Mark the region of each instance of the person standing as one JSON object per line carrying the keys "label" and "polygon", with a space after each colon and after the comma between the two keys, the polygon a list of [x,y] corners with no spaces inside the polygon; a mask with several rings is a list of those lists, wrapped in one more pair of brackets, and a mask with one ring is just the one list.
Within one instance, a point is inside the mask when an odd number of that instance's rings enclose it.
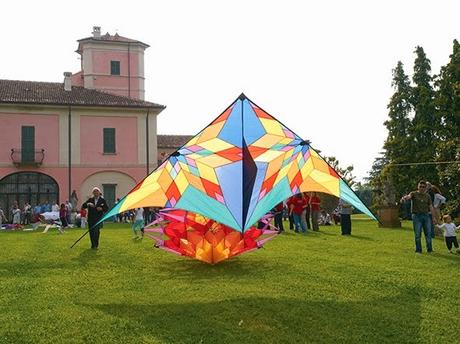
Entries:
{"label": "person standing", "polygon": [[348,203],[340,199],[339,204],[340,219],[341,229],[341,234],[344,235],[351,235],[351,215],[353,211],[353,207]]}
{"label": "person standing", "polygon": [[3,221],[7,222],[6,221],[6,219],[3,211],[1,207],[0,208],[0,229],[1,229]]}
{"label": "person standing", "polygon": [[311,214],[310,205],[310,197],[307,192],[304,192],[303,194],[306,201],[307,205],[304,211],[305,213],[305,214],[304,218],[307,230],[309,230],[311,229],[310,220],[310,212]]}
{"label": "person standing", "polygon": [[279,232],[283,232],[284,231],[283,222],[283,214],[284,206],[283,202],[280,202],[279,204],[274,207],[274,225],[277,229],[278,227]]}
{"label": "person standing", "polygon": [[82,228],[86,228],[87,218],[87,209],[82,208],[80,211],[80,217],[81,221],[80,226]]}
{"label": "person standing", "polygon": [[312,227],[313,231],[319,231],[319,226],[320,206],[321,201],[320,199],[316,192],[312,192],[310,199],[310,204],[312,223]]}
{"label": "person standing", "polygon": [[287,201],[286,203],[287,207],[287,211],[289,222],[289,228],[290,230],[294,230],[294,221],[293,216],[291,211],[291,207],[293,203],[295,196],[291,196]]}
{"label": "person standing", "polygon": [[12,223],[16,225],[20,225],[21,221],[21,211],[18,206],[17,202],[14,203],[14,204],[11,212],[13,220]]}
{"label": "person standing", "polygon": [[132,224],[132,229],[135,236],[134,239],[138,239],[139,237],[137,231],[137,229],[139,229],[141,233],[141,238],[143,237],[144,231],[143,233],[144,225],[144,209],[142,208],[136,208],[135,211],[135,218]]}
{"label": "person standing", "polygon": [[[440,210],[442,203],[443,205],[446,201],[446,197],[443,196],[440,191],[437,187],[433,185],[431,189],[434,193],[433,204],[435,223],[440,223],[441,219],[441,210]],[[436,235],[436,230],[435,233]]]}
{"label": "person standing", "polygon": [[290,213],[293,217],[293,219],[295,226],[295,232],[298,233],[301,231],[306,234],[306,227],[305,223],[302,219],[302,215],[304,210],[306,206],[305,200],[302,194],[298,194],[296,195],[295,195],[290,206]]}
{"label": "person standing", "polygon": [[66,220],[67,224],[71,224],[71,214],[74,208],[73,207],[73,206],[69,200],[66,200],[65,206],[67,211],[66,216]]}
{"label": "person standing", "polygon": [[67,228],[68,226],[67,217],[68,209],[64,203],[62,203],[60,207],[59,214],[59,218],[61,223],[61,227],[63,228]]}
{"label": "person standing", "polygon": [[56,203],[52,205],[52,210],[50,211],[55,212],[59,212],[60,210],[60,206]]}
{"label": "person standing", "polygon": [[23,209],[24,213],[24,219],[23,224],[25,225],[29,225],[31,221],[31,216],[32,210],[31,205],[27,202],[26,202]]}
{"label": "person standing", "polygon": [[70,201],[72,208],[73,211],[76,211],[77,207],[78,198],[76,192],[76,190],[73,190],[70,197]]}
{"label": "person standing", "polygon": [[[431,197],[427,192],[427,183],[423,180],[418,183],[417,191],[413,191],[401,198],[401,201],[411,200],[411,209],[414,232],[415,240],[415,253],[422,253],[421,236],[423,230],[425,236],[427,252],[432,252],[433,248],[432,248],[431,225],[432,227],[430,213],[434,214]],[[432,220],[436,221],[435,216]]]}
{"label": "person standing", "polygon": [[[431,199],[431,202],[433,205],[435,194],[432,188],[432,184],[430,182],[426,181],[426,191],[428,195],[429,195]],[[430,219],[430,229],[431,237],[434,238],[435,238],[435,226],[433,222],[433,217],[435,216],[435,212],[431,213],[428,214],[428,215]]]}
{"label": "person standing", "polygon": [[100,230],[104,225],[101,223],[96,225],[97,222],[102,218],[104,214],[108,209],[107,203],[104,198],[102,198],[100,189],[98,187],[94,187],[92,190],[93,197],[89,198],[87,201],[82,204],[82,209],[88,209],[88,217],[87,215],[88,222],[91,245],[91,249],[98,249],[99,244]]}

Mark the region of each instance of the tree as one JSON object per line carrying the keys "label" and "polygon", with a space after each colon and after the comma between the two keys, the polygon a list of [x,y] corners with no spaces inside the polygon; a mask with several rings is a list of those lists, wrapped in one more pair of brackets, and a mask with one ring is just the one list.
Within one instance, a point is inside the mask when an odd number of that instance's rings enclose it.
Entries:
{"label": "tree", "polygon": [[[438,131],[437,159],[439,162],[444,161],[460,161],[460,45],[458,41],[454,39],[453,46],[453,51],[450,56],[450,60],[447,65],[442,67],[439,75],[436,79],[435,84],[437,88],[435,99],[437,114],[438,119],[442,125]],[[442,190],[448,198],[448,208],[452,209],[460,205],[460,163],[438,165],[439,178]]]}
{"label": "tree", "polygon": [[379,152],[380,156],[375,159],[369,172],[369,176],[364,180],[372,192],[372,196],[371,198],[372,202],[369,207],[373,210],[377,210],[379,208],[384,204],[383,193],[383,188],[384,183],[383,170],[389,162],[385,152]]}
{"label": "tree", "polygon": [[351,188],[355,183],[354,178],[355,180],[355,175],[354,177],[353,172],[354,167],[351,165],[344,168],[340,166],[339,160],[338,160],[334,157],[330,156],[332,157],[325,157],[325,161],[342,177],[342,179],[346,181]]}
{"label": "tree", "polygon": [[[436,138],[435,133],[438,131],[440,124],[437,119],[434,102],[434,92],[432,84],[433,79],[431,75],[431,62],[427,57],[422,47],[417,46],[415,51],[416,55],[414,65],[413,84],[411,102],[414,114],[410,128],[410,135],[413,141],[412,161],[417,162],[431,162],[435,161],[436,153]],[[436,185],[438,182],[438,174],[434,165],[413,165],[412,172],[417,180],[425,179]]]}
{"label": "tree", "polygon": [[[341,167],[338,159],[332,156],[323,158],[348,184],[351,187],[355,185],[355,177],[353,174],[353,169],[354,169],[352,165],[345,167]],[[324,194],[322,196],[321,207],[330,213],[337,207],[338,203],[338,198],[332,195]]]}
{"label": "tree", "polygon": [[401,195],[405,193],[413,187],[414,181],[411,166],[392,166],[392,164],[406,163],[412,162],[413,156],[413,142],[411,138],[411,124],[410,117],[413,107],[411,102],[412,94],[412,90],[409,79],[404,70],[403,64],[400,60],[393,72],[393,77],[392,86],[395,91],[391,98],[388,105],[389,113],[388,112],[389,119],[384,123],[388,130],[388,135],[384,145],[384,155],[388,165],[383,168],[381,177],[393,184],[396,194]]}

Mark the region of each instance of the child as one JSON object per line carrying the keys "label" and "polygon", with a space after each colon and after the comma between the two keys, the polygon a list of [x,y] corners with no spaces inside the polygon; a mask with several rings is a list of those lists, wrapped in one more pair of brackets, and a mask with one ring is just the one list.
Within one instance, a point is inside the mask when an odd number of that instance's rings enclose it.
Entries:
{"label": "child", "polygon": [[87,212],[87,210],[83,208],[82,208],[80,212],[81,225],[79,226],[82,228],[86,228]]}
{"label": "child", "polygon": [[139,237],[136,230],[139,226],[139,228],[141,232],[141,238],[143,237],[144,233],[143,228],[144,230],[144,216],[143,218],[144,209],[142,208],[136,208],[135,211],[135,218],[132,225],[132,229],[134,233],[135,236],[134,239],[138,239]]}
{"label": "child", "polygon": [[67,219],[67,209],[65,204],[63,202],[60,207],[59,216],[61,222],[61,226],[64,228],[66,228],[68,226]]}
{"label": "child", "polygon": [[444,233],[446,245],[449,251],[449,252],[453,253],[452,250],[452,245],[455,246],[457,254],[458,253],[460,253],[459,246],[456,235],[456,230],[460,229],[460,225],[456,227],[454,223],[452,223],[452,219],[450,215],[444,215],[443,217],[444,223],[441,225],[436,225],[437,228],[444,229]]}

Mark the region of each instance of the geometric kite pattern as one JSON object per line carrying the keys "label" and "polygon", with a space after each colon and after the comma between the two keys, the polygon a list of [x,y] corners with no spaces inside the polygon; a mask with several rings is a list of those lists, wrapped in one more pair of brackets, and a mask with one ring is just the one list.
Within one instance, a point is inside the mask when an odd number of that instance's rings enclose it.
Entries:
{"label": "geometric kite pattern", "polygon": [[248,230],[274,206],[297,193],[311,191],[321,192],[341,198],[369,216],[375,219],[372,213],[335,171],[318,154],[310,145],[242,94],[221,114],[211,123],[176,152],[171,155],[154,171],[141,182],[106,214],[103,220],[123,211],[140,207],[162,207],[180,209],[202,215],[243,233]]}
{"label": "geometric kite pattern", "polygon": [[234,230],[223,224],[198,214],[193,213],[178,209],[168,209],[160,211],[156,220],[151,224],[145,228],[145,232],[155,241],[155,246],[166,251],[179,255],[186,256],[211,264],[218,263],[229,258],[261,248],[265,242],[275,237],[280,232],[271,229],[269,224],[270,216],[266,216],[261,222],[261,226],[251,228],[243,233]]}

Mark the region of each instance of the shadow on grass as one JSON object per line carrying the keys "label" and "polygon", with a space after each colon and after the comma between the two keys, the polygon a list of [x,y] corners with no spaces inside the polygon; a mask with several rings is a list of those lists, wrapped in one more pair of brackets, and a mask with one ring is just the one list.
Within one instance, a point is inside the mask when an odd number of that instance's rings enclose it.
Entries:
{"label": "shadow on grass", "polygon": [[338,237],[344,237],[354,239],[370,241],[374,241],[376,240],[372,238],[367,236],[357,235],[352,233],[351,235],[341,235],[341,232],[331,233],[332,232],[320,231],[315,233],[321,234],[319,235]]}
{"label": "shadow on grass", "polygon": [[460,254],[454,253],[449,253],[446,248],[446,253],[441,253],[435,252],[431,253],[431,256],[438,258],[440,258],[453,262],[460,264]]}
{"label": "shadow on grass", "polygon": [[332,300],[315,301],[287,298],[252,297],[200,303],[193,302],[185,303],[131,304],[114,304],[82,305],[94,311],[100,311],[114,317],[128,326],[132,323],[141,325],[144,329],[137,334],[141,339],[147,336],[169,343],[306,343],[310,342],[347,343],[363,342],[370,343],[414,343],[420,341],[419,334],[421,318],[420,305],[420,293],[416,291],[408,292],[392,297],[361,301],[340,302]]}
{"label": "shadow on grass", "polygon": [[358,235],[352,234],[345,237],[347,237],[353,239],[363,240],[368,241],[375,241],[374,239],[370,237]]}
{"label": "shadow on grass", "polygon": [[98,259],[102,256],[100,255],[98,255],[98,251],[90,248],[89,248],[82,251],[81,252],[77,257],[73,258],[73,260],[75,260],[79,262],[80,264],[85,265],[89,263],[91,261],[95,261],[93,260]]}
{"label": "shadow on grass", "polygon": [[163,273],[165,272],[169,274],[171,279],[200,281],[207,280],[212,280],[218,278],[233,278],[242,279],[248,276],[255,278],[262,277],[269,273],[290,268],[286,265],[280,267],[281,262],[267,259],[264,257],[259,257],[264,249],[260,250],[232,258],[214,265],[210,265],[197,260],[179,256],[177,260],[168,261],[168,263],[159,267]]}

